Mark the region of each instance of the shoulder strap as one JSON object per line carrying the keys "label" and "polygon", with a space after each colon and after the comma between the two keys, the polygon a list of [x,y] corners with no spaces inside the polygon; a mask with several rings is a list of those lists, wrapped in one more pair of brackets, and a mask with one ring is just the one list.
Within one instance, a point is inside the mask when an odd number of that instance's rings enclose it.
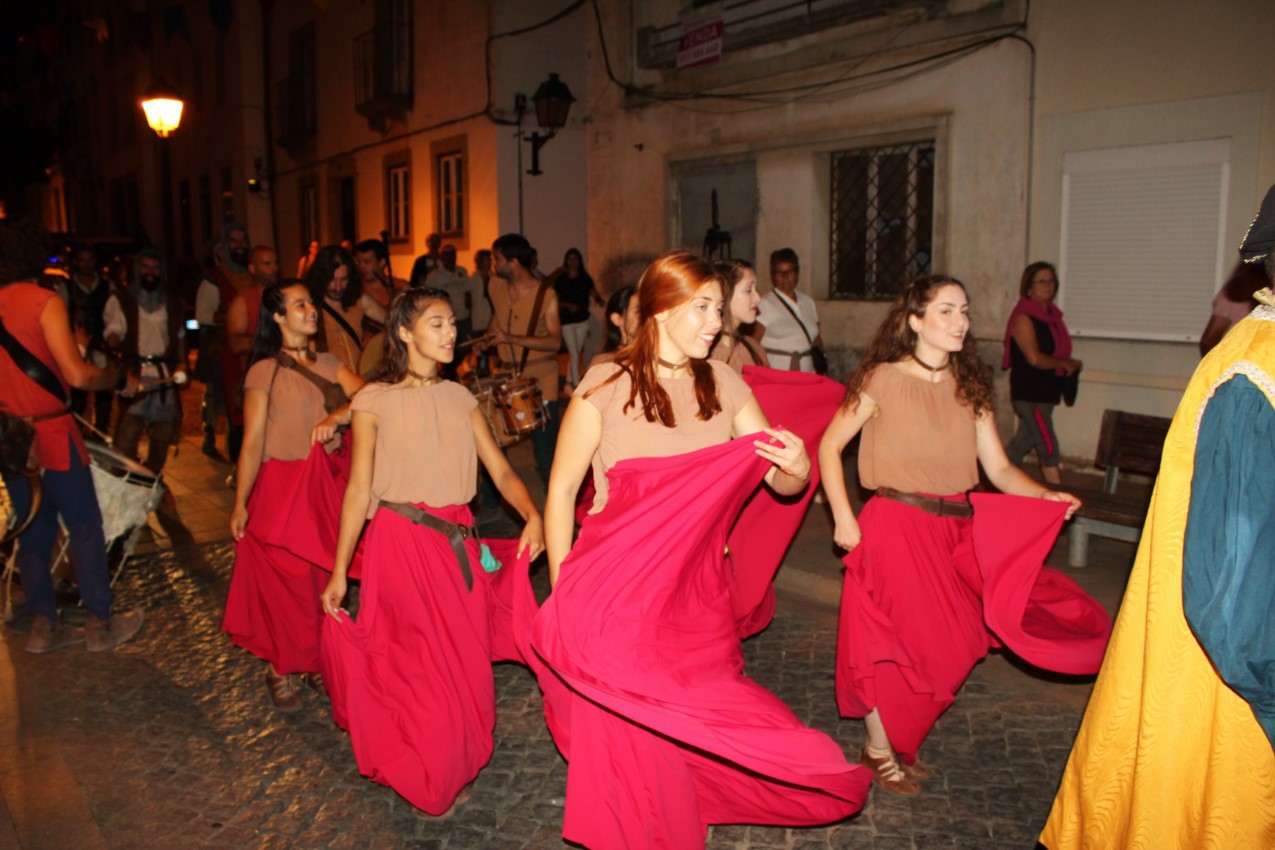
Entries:
{"label": "shoulder strap", "polygon": [[351,338],[356,348],[361,348],[361,337],[341,314],[337,311],[325,300],[321,304],[323,310],[335,319],[340,326]]}
{"label": "shoulder strap", "polygon": [[67,404],[67,396],[60,382],[52,370],[42,361],[23,346],[7,329],[0,319],[0,344],[23,373],[40,387],[63,403]]}
{"label": "shoulder strap", "polygon": [[[539,285],[530,320],[526,334],[529,337],[534,337],[544,300],[549,286],[547,282],[542,281]],[[518,372],[521,373],[525,367],[529,357],[530,349],[524,346],[524,350],[520,360]]]}
{"label": "shoulder strap", "polygon": [[797,313],[787,302],[786,298],[777,290],[775,290],[776,298],[779,302],[793,317],[797,322],[807,339],[808,343],[813,346],[813,340],[804,322]]}
{"label": "shoulder strap", "polygon": [[323,395],[325,410],[330,413],[348,402],[348,398],[339,383],[331,381],[319,375],[291,356],[283,352],[278,352],[274,357],[281,367],[290,369],[316,386]]}

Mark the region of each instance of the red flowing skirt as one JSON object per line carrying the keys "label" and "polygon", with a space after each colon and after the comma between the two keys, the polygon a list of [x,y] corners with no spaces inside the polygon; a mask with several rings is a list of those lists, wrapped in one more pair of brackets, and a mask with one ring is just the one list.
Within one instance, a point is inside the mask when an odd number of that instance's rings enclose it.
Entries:
{"label": "red flowing skirt", "polygon": [[569,763],[563,836],[592,848],[646,847],[681,848],[703,845],[709,823],[808,825],[837,821],[859,810],[867,796],[870,774],[847,763],[841,748],[825,734],[806,727],[778,698],[744,675],[724,545],[731,522],[768,467],[755,453],[752,436],[681,456],[622,461],[609,471],[610,495],[605,510],[588,518],[569,557],[564,561],[557,587],[532,624],[531,645],[542,661],[532,661],[544,691],[548,724]]}
{"label": "red flowing skirt", "polygon": [[[294,491],[278,514],[278,522],[263,531],[267,544],[282,548],[330,573],[334,561],[345,489],[349,479],[351,458],[351,436],[348,429],[333,452],[326,451],[323,444],[314,444],[306,458],[300,462],[293,483]],[[361,579],[363,547],[360,539],[347,572],[348,579]]]}
{"label": "red flowing skirt", "polygon": [[1066,507],[1063,503],[1003,495],[973,494],[974,519],[938,517],[893,500],[875,497],[866,504],[859,519],[863,542],[846,556],[837,650],[836,689],[839,708],[843,716],[862,717],[876,707],[894,747],[910,764],[935,721],[949,705],[976,663],[1002,642],[1022,658],[1042,668],[1069,674],[1092,674],[1099,669],[1111,626],[1104,608],[1064,575],[1042,565],[1063,523]]}
{"label": "red flowing skirt", "polygon": [[[732,591],[738,633],[741,638],[757,634],[769,625],[775,610],[773,578],[802,522],[820,481],[819,468],[815,462],[807,488],[792,496],[780,497],[764,485],[759,487],[745,505],[734,525],[727,540],[734,581]],[[789,430],[801,438],[813,459],[823,434],[844,398],[845,388],[842,384],[815,374],[746,366],[742,374],[772,426]]]}
{"label": "red flowing skirt", "polygon": [[235,544],[235,561],[222,626],[237,645],[273,664],[280,674],[319,671],[319,643],[323,617],[319,595],[327,579],[313,564],[283,549],[268,544],[263,538],[263,530],[277,528],[293,494],[295,478],[303,462],[271,460],[262,463],[247,506],[249,517],[244,536]]}
{"label": "red flowing skirt", "polygon": [[[322,666],[332,703],[334,720],[349,732],[359,771],[374,781],[388,785],[416,807],[436,816],[445,812],[492,755],[496,697],[491,662],[518,655],[512,639],[512,607],[504,587],[504,570],[488,575],[479,564],[479,544],[467,541],[474,582],[468,591],[447,536],[382,509],[375,514],[365,534],[365,567],[357,622],[342,611],[340,622],[325,616],[323,625]],[[418,506],[450,522],[473,524],[468,507],[440,507]],[[500,634],[494,641],[491,631],[494,621]]]}

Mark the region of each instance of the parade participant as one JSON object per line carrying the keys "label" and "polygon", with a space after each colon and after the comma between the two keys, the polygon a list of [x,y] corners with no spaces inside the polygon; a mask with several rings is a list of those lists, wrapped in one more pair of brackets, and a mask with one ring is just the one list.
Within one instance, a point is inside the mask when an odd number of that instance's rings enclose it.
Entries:
{"label": "parade participant", "polygon": [[267,246],[259,245],[250,249],[247,267],[253,284],[238,293],[231,302],[226,314],[226,329],[230,351],[239,358],[241,370],[246,369],[246,362],[256,330],[262,294],[267,287],[277,282],[279,278],[279,264],[277,252]]}
{"label": "parade participant", "polygon": [[266,661],[265,680],[271,701],[280,711],[296,711],[302,702],[293,674],[301,673],[312,686],[319,687],[319,643],[323,613],[315,598],[324,581],[324,574],[309,562],[268,543],[294,497],[295,481],[313,443],[332,441],[338,426],[349,423],[348,399],[363,383],[330,354],[314,354],[309,347],[318,325],[318,313],[304,284],[290,283],[271,286],[263,294],[245,385],[245,431],[230,522],[236,555],[222,627],[238,645]]}
{"label": "parade participant", "polygon": [[[34,614],[26,651],[38,654],[59,650],[83,639],[90,651],[104,651],[131,639],[142,626],[142,609],[113,613],[102,517],[90,473],[88,450],[67,406],[70,386],[85,391],[121,390],[126,397],[135,391],[138,383],[125,369],[104,370],[83,361],[71,332],[66,305],[53,292],[34,283],[48,256],[48,236],[38,225],[22,219],[0,220],[0,414],[27,418],[34,429],[33,456],[38,465],[43,498],[33,520],[19,537],[16,558],[28,609]],[[82,603],[88,615],[84,634],[60,624],[50,568],[59,521],[64,525]],[[33,496],[23,469],[4,468],[3,476],[15,516],[26,516]]]}
{"label": "parade participant", "polygon": [[371,338],[383,332],[387,309],[395,294],[407,288],[407,280],[391,277],[389,266],[389,254],[387,244],[379,239],[365,239],[355,246],[353,256],[362,290],[360,302],[363,310],[362,323],[363,342],[366,347]]}
{"label": "parade participant", "polygon": [[[435,816],[445,813],[492,755],[495,714],[490,598],[499,575],[487,573],[468,505],[475,495],[477,466],[480,460],[502,495],[525,521],[518,550],[536,558],[543,549],[543,524],[526,488],[499,449],[473,395],[456,383],[441,379],[440,367],[452,360],[458,331],[446,291],[414,288],[396,297],[388,314],[386,357],[380,378],[366,386],[353,403],[351,473],[343,504],[332,576],[320,596],[325,619],[322,658],[336,722],[348,730],[361,774],[395,789],[413,805]],[[357,622],[339,608],[346,592],[347,570],[365,521],[370,519],[363,544],[363,578]]]}
{"label": "parade participant", "polygon": [[1053,264],[1037,262],[1026,267],[1020,280],[1020,300],[1012,312],[1005,331],[1002,367],[1010,369],[1010,388],[1011,400],[1019,421],[1018,428],[1005,449],[1010,462],[1020,467],[1027,452],[1035,448],[1044,482],[1054,485],[1061,484],[1060,451],[1052,419],[1053,410],[1063,398],[1065,376],[1075,375],[1083,366],[1081,361],[1071,358],[1072,342],[1061,311],[1054,303],[1058,288],[1057,274]]}
{"label": "parade participant", "polygon": [[709,357],[727,363],[738,372],[742,372],[744,365],[769,366],[769,361],[765,352],[757,342],[741,332],[741,326],[750,325],[758,320],[758,307],[761,300],[756,288],[756,277],[752,265],[742,260],[722,260],[714,263],[714,268],[723,281],[725,302],[727,306],[723,324],[723,330]]}
{"label": "parade participant", "polygon": [[[837,820],[856,812],[867,793],[868,772],[847,764],[836,742],[804,726],[778,699],[744,676],[723,554],[726,529],[743,502],[762,481],[782,495],[805,488],[812,468],[802,441],[788,430],[772,429],[742,379],[728,365],[706,358],[721,324],[722,288],[710,264],[688,251],[673,251],[654,260],[638,285],[640,324],[636,338],[610,362],[588,370],[567,411],[546,503],[546,536],[553,593],[535,620],[530,642],[549,670],[539,670],[550,727],[569,762],[563,836],[593,848],[702,846],[709,823],[810,824]],[[578,542],[572,547],[575,490],[592,465],[599,490]]]}
{"label": "parade participant", "polygon": [[[1030,662],[1063,672],[1089,673],[1099,665],[1109,626],[1104,610],[1065,577],[1040,566],[1062,524],[1081,504],[1074,496],[1045,489],[1008,462],[995,425],[990,372],[978,359],[964,286],[951,277],[935,275],[916,279],[902,290],[849,382],[845,400],[820,441],[819,464],[835,524],[834,541],[848,551],[839,626],[836,684],[839,708],[844,716],[864,717],[868,735],[860,759],[883,789],[906,797],[917,794],[929,768],[916,755],[934,721],[946,708],[970,671],[998,639]],[[841,455],[848,442],[862,430],[859,467],[860,485],[877,491],[856,521],[848,497]],[[994,486],[1007,495],[966,495],[979,481],[979,463]],[[1024,604],[1037,618],[1024,620]]]}
{"label": "parade participant", "polygon": [[225,328],[228,310],[237,294],[252,287],[253,279],[247,268],[250,246],[247,230],[243,224],[232,221],[224,225],[205,278],[200,283],[196,294],[195,317],[200,327],[201,339],[195,377],[206,384],[202,408],[204,439],[202,453],[221,461],[215,445],[216,421],[219,412],[227,417],[227,454],[232,465],[236,462],[243,435],[243,370],[239,358],[230,350]]}
{"label": "parade participant", "polygon": [[[73,249],[71,257],[71,271],[65,286],[65,299],[73,328],[82,328],[84,335],[84,358],[98,365],[105,365],[106,344],[105,337],[104,313],[106,302],[114,289],[109,279],[99,272],[97,253],[92,245],[80,244]],[[71,394],[71,408],[77,414],[88,418],[88,401],[91,394],[93,405],[93,425],[102,433],[110,433],[111,410],[115,395],[110,391],[87,394],[72,387]]]}
{"label": "parade participant", "polygon": [[543,483],[548,483],[559,427],[559,372],[556,355],[562,343],[557,297],[552,288],[535,274],[534,250],[526,239],[518,234],[507,234],[494,241],[492,249],[495,274],[499,280],[492,280],[489,290],[493,305],[493,317],[486,331],[491,343],[503,362],[520,374],[537,380],[545,404],[546,426],[531,433],[536,469]]}
{"label": "parade participant", "polygon": [[[1040,841],[1049,850],[1092,848],[1269,848],[1275,846],[1275,633],[1270,626],[1275,593],[1275,381],[1275,292],[1268,288],[1254,293],[1259,306],[1237,322],[1205,356],[1189,383],[1167,435],[1146,522],[1111,641]],[[1241,247],[1262,275],[1275,275],[1275,193],[1273,189]]]}
{"label": "parade participant", "polygon": [[362,331],[361,281],[355,271],[354,263],[349,253],[341,246],[325,246],[319,253],[305,281],[313,302],[320,311],[320,319],[314,345],[318,352],[331,352],[340,363],[353,373],[358,373],[363,338]]}
{"label": "parade participant", "polygon": [[134,262],[133,281],[108,299],[105,311],[105,335],[108,342],[120,351],[129,367],[139,370],[140,379],[147,382],[172,381],[174,385],[159,388],[130,401],[123,402],[113,442],[115,448],[129,457],[136,457],[141,434],[145,431],[149,443],[144,466],[158,475],[164,467],[169,449],[179,436],[182,417],[182,406],[179,389],[186,381],[186,356],[183,308],[179,299],[167,284],[161,255],[153,248],[140,251]]}

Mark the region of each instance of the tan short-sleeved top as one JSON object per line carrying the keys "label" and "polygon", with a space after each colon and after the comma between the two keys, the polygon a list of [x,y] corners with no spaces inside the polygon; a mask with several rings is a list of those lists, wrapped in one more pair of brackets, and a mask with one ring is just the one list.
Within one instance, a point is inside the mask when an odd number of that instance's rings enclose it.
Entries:
{"label": "tan short-sleeved top", "polygon": [[939,495],[955,495],[972,489],[979,481],[974,409],[958,401],[955,382],[950,376],[936,384],[907,375],[891,364],[882,364],[873,369],[864,384],[863,392],[877,403],[877,414],[864,425],[859,456],[860,481],[865,488],[889,487],[905,492]]}
{"label": "tan short-sleeved top", "polygon": [[[245,390],[263,390],[269,393],[264,445],[264,459],[299,460],[306,458],[311,448],[310,438],[313,427],[326,416],[321,392],[311,381],[292,370],[280,367],[273,358],[257,361],[248,371],[244,383]],[[332,354],[320,353],[315,361],[307,361],[306,367],[327,380],[336,382],[340,363]]]}
{"label": "tan short-sleeved top", "polygon": [[[510,303],[510,285],[502,279],[493,278],[488,289],[493,308],[493,318],[499,328],[514,336],[526,336],[538,290],[534,288],[517,301]],[[523,377],[533,377],[538,380],[545,402],[552,402],[558,400],[559,369],[556,352],[529,350],[526,365],[522,372]],[[553,308],[554,293],[551,285],[547,290],[532,336],[549,336],[546,317]],[[525,349],[521,346],[507,344],[498,346],[499,355],[509,368],[517,368]]]}
{"label": "tan short-sleeved top", "polygon": [[375,382],[366,384],[355,396],[351,410],[377,415],[378,422],[369,519],[380,500],[404,503],[422,503],[435,507],[469,504],[476,492],[477,456],[470,413],[477,405],[476,397],[455,382],[445,381],[433,385],[412,387]]}
{"label": "tan short-sleeved top", "polygon": [[659,383],[669,395],[677,424],[672,428],[645,419],[638,401],[626,413],[623,409],[629,397],[631,380],[626,373],[608,385],[601,386],[622,367],[611,362],[589,368],[573,395],[598,409],[602,418],[602,437],[592,462],[596,495],[590,514],[600,511],[606,502],[608,493],[607,470],[621,460],[638,457],[665,457],[693,451],[730,440],[734,416],[751,400],[752,392],[739,375],[725,363],[710,360],[722,410],[708,421],[698,419],[693,377],[661,378]]}
{"label": "tan short-sleeved top", "polygon": [[742,373],[744,366],[769,366],[768,356],[759,344],[746,336],[733,343],[727,343],[720,339],[714,346],[709,355],[711,359],[727,363],[738,373]]}

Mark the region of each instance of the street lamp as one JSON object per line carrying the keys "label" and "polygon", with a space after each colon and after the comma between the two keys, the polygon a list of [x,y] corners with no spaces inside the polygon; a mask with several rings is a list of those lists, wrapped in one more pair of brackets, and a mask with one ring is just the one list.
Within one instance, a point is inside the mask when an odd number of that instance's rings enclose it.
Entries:
{"label": "street lamp", "polygon": [[161,155],[161,183],[164,249],[166,261],[172,262],[174,247],[174,217],[170,152],[167,140],[170,134],[179,127],[184,104],[180,97],[164,84],[157,82],[142,100],[141,105],[148,124],[158,137]]}
{"label": "street lamp", "polygon": [[[534,131],[527,140],[532,145],[532,164],[527,173],[534,176],[543,173],[539,166],[539,151],[566,123],[571,104],[575,99],[566,84],[561,81],[557,73],[551,73],[546,81],[542,82],[532,97],[539,127],[547,132],[543,135]],[[520,128],[526,106],[526,97],[518,94],[516,106]]]}

